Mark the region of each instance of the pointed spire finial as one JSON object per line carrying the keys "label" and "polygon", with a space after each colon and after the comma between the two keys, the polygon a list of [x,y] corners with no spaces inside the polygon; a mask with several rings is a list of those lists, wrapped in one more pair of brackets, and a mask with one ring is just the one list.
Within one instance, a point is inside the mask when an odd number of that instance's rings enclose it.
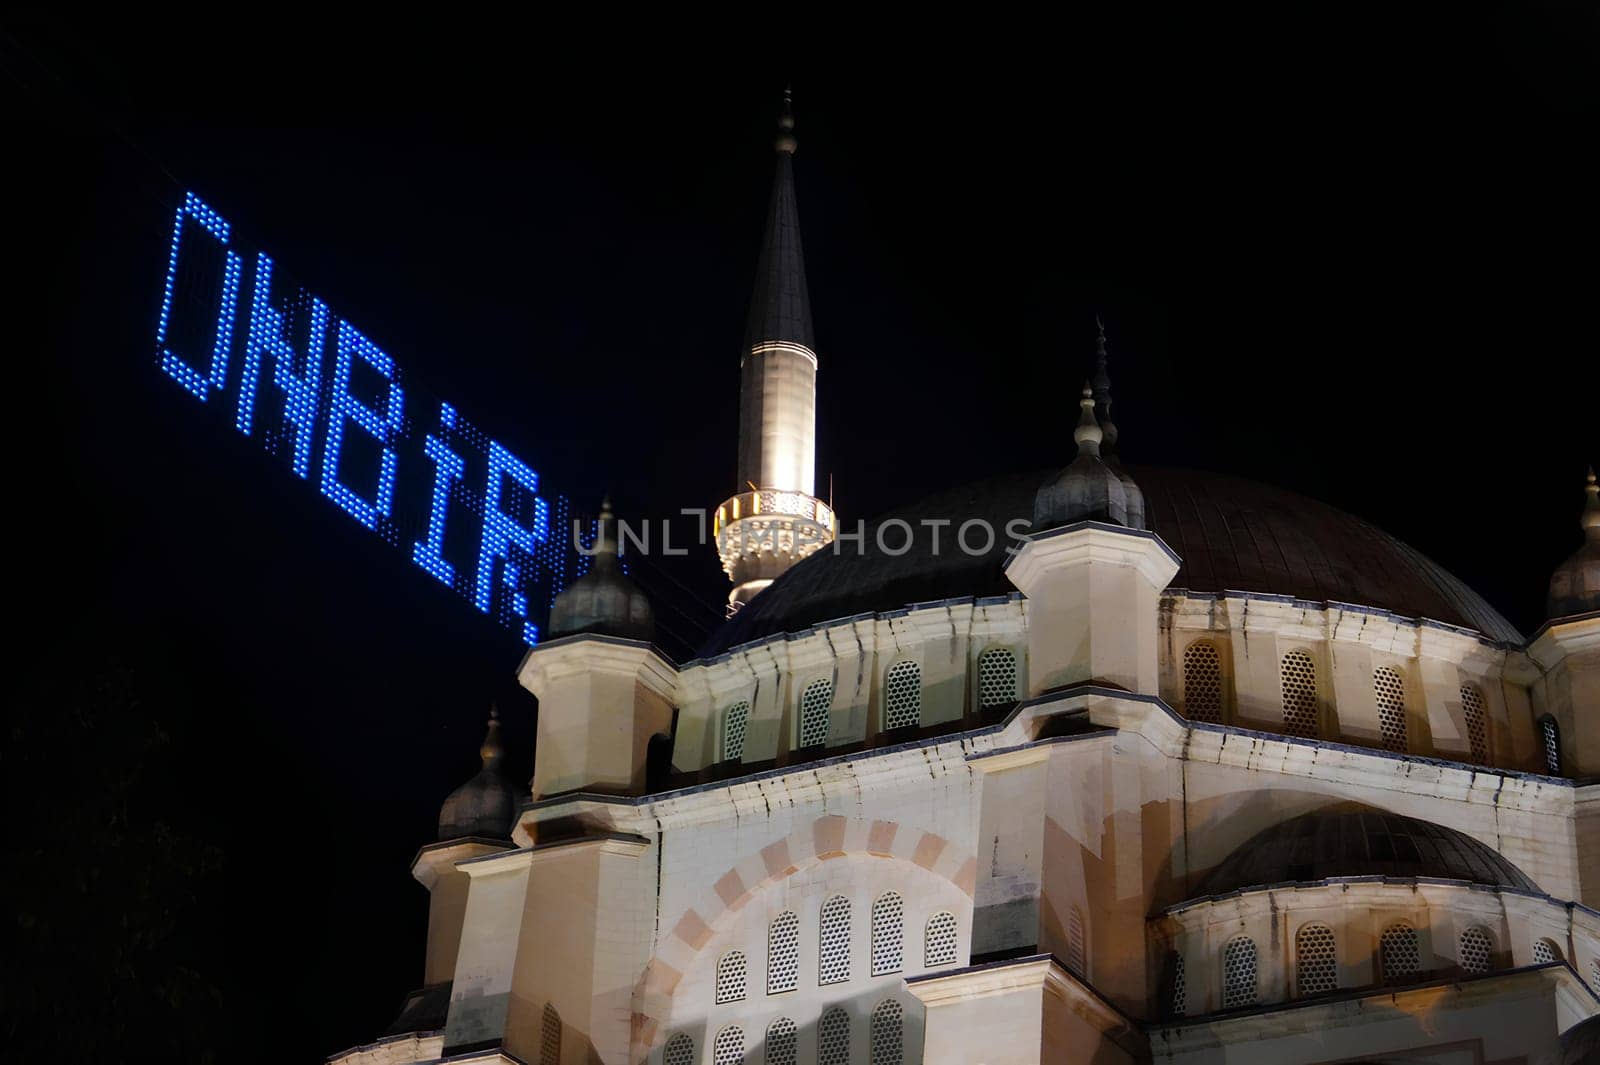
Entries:
{"label": "pointed spire finial", "polygon": [[778,121],[779,133],[775,140],[775,149],[779,152],[793,155],[797,147],[797,141],[793,134],[795,124],[792,108],[792,89],[787,85],[784,92],[782,109]]}
{"label": "pointed spire finial", "polygon": [[1108,455],[1114,453],[1118,439],[1118,431],[1111,417],[1112,396],[1108,367],[1108,354],[1106,330],[1101,315],[1097,312],[1095,317],[1098,333],[1092,384],[1098,415],[1103,429],[1105,450]]}
{"label": "pointed spire finial", "polygon": [[1095,414],[1095,401],[1090,383],[1086,381],[1084,385],[1079,403],[1081,410],[1079,421],[1073,435],[1080,453],[1098,458],[1103,435]]}
{"label": "pointed spire finial", "polygon": [[492,704],[490,711],[485,738],[480,746],[480,757],[485,769],[493,769],[503,757],[504,750],[500,737],[500,715],[496,704]]}
{"label": "pointed spire finial", "polygon": [[1588,540],[1600,542],[1600,483],[1598,483],[1594,467],[1591,465],[1587,470],[1585,490],[1586,499],[1580,521]]}
{"label": "pointed spire finial", "polygon": [[596,532],[592,555],[593,559],[592,566],[603,565],[614,565],[619,551],[615,529],[615,519],[609,492],[603,498],[596,524]]}

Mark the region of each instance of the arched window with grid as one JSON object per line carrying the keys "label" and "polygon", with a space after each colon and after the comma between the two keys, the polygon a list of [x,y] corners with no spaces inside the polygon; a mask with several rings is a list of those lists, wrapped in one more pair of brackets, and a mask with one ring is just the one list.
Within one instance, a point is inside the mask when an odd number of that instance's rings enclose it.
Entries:
{"label": "arched window with grid", "polygon": [[1416,929],[1406,921],[1393,923],[1380,935],[1380,967],[1383,984],[1390,985],[1403,983],[1415,977],[1421,971],[1421,959],[1419,938]]}
{"label": "arched window with grid", "polygon": [[1292,650],[1283,656],[1280,665],[1283,721],[1285,732],[1290,735],[1308,738],[1320,736],[1316,667],[1311,655],[1303,650]]}
{"label": "arched window with grid", "polygon": [[784,1017],[776,1020],[768,1027],[765,1039],[765,1065],[797,1065],[798,1057],[798,1027],[792,1019]]}
{"label": "arched window with grid", "polygon": [[1562,768],[1559,727],[1553,717],[1545,716],[1540,719],[1539,726],[1546,770],[1549,775],[1561,775]]}
{"label": "arched window with grid", "polygon": [[883,711],[883,728],[893,729],[921,725],[921,709],[922,677],[920,665],[913,661],[901,661],[890,667],[885,676]]}
{"label": "arched window with grid", "polygon": [[903,912],[904,908],[902,896],[892,891],[879,897],[873,904],[871,912],[871,974],[876,976],[899,972],[903,969]]}
{"label": "arched window with grid", "polygon": [[734,951],[723,956],[716,965],[715,978],[715,1000],[718,1004],[743,1000],[746,996],[746,984],[747,964],[744,952]]}
{"label": "arched window with grid", "polygon": [[1560,948],[1552,939],[1542,938],[1534,942],[1533,949],[1533,963],[1537,965],[1560,961],[1564,959],[1564,955]]}
{"label": "arched window with grid", "polygon": [[1337,955],[1335,937],[1331,928],[1325,924],[1313,923],[1301,926],[1296,937],[1296,973],[1298,994],[1303,997],[1335,990],[1338,986]]}
{"label": "arched window with grid", "polygon": [[819,928],[818,983],[823,985],[846,982],[850,975],[850,942],[851,908],[849,900],[843,896],[833,896],[824,903],[821,910]]}
{"label": "arched window with grid", "polygon": [[1462,931],[1458,939],[1458,962],[1463,972],[1469,974],[1484,974],[1490,971],[1493,952],[1493,942],[1487,930],[1480,926],[1470,926]]}
{"label": "arched window with grid", "polygon": [[850,1021],[848,1013],[843,1008],[831,1007],[823,1013],[818,1026],[818,1051],[817,1058],[819,1065],[850,1065]]}
{"label": "arched window with grid", "polygon": [[951,964],[958,960],[958,940],[957,921],[955,915],[948,911],[941,911],[932,915],[928,920],[925,931],[925,968]]}
{"label": "arched window with grid", "polygon": [[1408,750],[1407,725],[1403,679],[1397,671],[1388,667],[1380,667],[1374,671],[1374,689],[1379,721],[1382,746],[1387,750],[1404,753]]}
{"label": "arched window with grid", "polygon": [[1171,983],[1170,1014],[1175,1017],[1185,1017],[1187,1012],[1187,995],[1185,961],[1181,953],[1174,951],[1169,956],[1169,967],[1171,974]]}
{"label": "arched window with grid", "polygon": [[1480,689],[1474,685],[1464,684],[1459,688],[1465,726],[1469,742],[1470,758],[1476,764],[1487,765],[1490,760],[1489,731],[1488,718],[1484,698]]}
{"label": "arched window with grid", "polygon": [[1086,928],[1081,909],[1075,905],[1070,905],[1067,915],[1067,953],[1066,964],[1069,971],[1081,978],[1087,978],[1087,944]]}
{"label": "arched window with grid", "polygon": [[898,1001],[888,999],[881,1002],[873,1009],[870,1019],[870,1065],[903,1065],[903,1008]]}
{"label": "arched window with grid", "polygon": [[541,1027],[540,1060],[541,1065],[559,1065],[561,1053],[562,1035],[562,1021],[559,1013],[552,1003],[546,1003],[542,1013]]}
{"label": "arched window with grid", "polygon": [[1222,1009],[1239,1008],[1256,1004],[1258,978],[1256,945],[1249,936],[1238,936],[1228,942],[1223,950]]}
{"label": "arched window with grid", "polygon": [[1222,722],[1223,682],[1219,651],[1214,643],[1204,640],[1191,643],[1184,653],[1183,678],[1184,716],[1193,721],[1217,723]]}
{"label": "arched window with grid", "polygon": [[713,1045],[713,1065],[742,1065],[744,1058],[744,1038],[742,1028],[737,1025],[729,1025],[717,1033]]}
{"label": "arched window with grid", "polygon": [[663,1057],[663,1065],[694,1065],[694,1045],[692,1040],[688,1035],[680,1033],[669,1039],[666,1045]]}
{"label": "arched window with grid", "polygon": [[1012,651],[1001,646],[983,651],[978,660],[978,700],[980,708],[1011,704],[1017,700],[1018,678],[1016,659]]}
{"label": "arched window with grid", "polygon": [[774,918],[769,927],[768,948],[767,991],[769,995],[792,991],[798,986],[798,959],[799,919],[794,911],[784,911]]}
{"label": "arched window with grid", "polygon": [[798,746],[803,748],[824,744],[828,738],[830,727],[830,715],[833,687],[831,679],[819,679],[806,686],[800,698],[798,721]]}
{"label": "arched window with grid", "polygon": [[742,759],[749,716],[751,708],[749,701],[739,701],[731,706],[723,713],[722,748],[721,761]]}

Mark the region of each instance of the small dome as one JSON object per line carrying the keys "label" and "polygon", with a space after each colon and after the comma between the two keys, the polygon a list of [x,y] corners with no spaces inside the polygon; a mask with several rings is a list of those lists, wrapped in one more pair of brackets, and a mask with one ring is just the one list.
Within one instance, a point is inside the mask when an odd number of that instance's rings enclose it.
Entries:
{"label": "small dome", "polygon": [[1033,529],[1042,530],[1086,520],[1106,521],[1137,528],[1133,515],[1136,511],[1142,518],[1142,495],[1136,507],[1130,507],[1127,481],[1102,458],[1100,448],[1104,435],[1097,421],[1091,387],[1085,384],[1079,404],[1082,412],[1073,436],[1078,446],[1078,456],[1057,475],[1044,482],[1035,495]]}
{"label": "small dome", "polygon": [[1223,895],[1234,891],[1276,884],[1313,882],[1338,877],[1379,876],[1395,878],[1436,878],[1537,892],[1538,886],[1510,861],[1488,846],[1456,830],[1424,821],[1355,804],[1343,804],[1295,817],[1260,832],[1238,848],[1205,878],[1195,897]]}
{"label": "small dome", "polygon": [[1587,474],[1586,501],[1580,523],[1585,535],[1585,543],[1554,571],[1550,581],[1547,605],[1547,617],[1554,619],[1600,610],[1600,486],[1597,486],[1595,472],[1591,469]]}
{"label": "small dome", "polygon": [[653,611],[645,595],[622,571],[618,556],[613,514],[608,500],[603,503],[589,572],[558,595],[552,607],[549,620],[549,634],[552,638],[587,633],[620,637],[649,642],[655,635]]}
{"label": "small dome", "polygon": [[498,711],[492,709],[485,738],[480,748],[482,767],[474,777],[451,793],[442,805],[438,825],[438,838],[442,840],[473,836],[508,840],[512,828],[518,796],[501,771],[504,753],[499,734]]}

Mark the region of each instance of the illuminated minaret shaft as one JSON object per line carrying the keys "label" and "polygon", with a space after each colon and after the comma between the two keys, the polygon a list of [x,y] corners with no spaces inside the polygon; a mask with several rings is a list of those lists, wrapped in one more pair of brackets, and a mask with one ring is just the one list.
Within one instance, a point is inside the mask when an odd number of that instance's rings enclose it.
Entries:
{"label": "illuminated minaret shaft", "polygon": [[834,519],[830,509],[815,497],[815,388],[817,364],[795,196],[792,159],[796,146],[788,91],[776,140],[776,171],[742,358],[737,492],[718,509],[716,527],[719,555],[734,586],[729,598],[730,613],[740,608],[792,565],[833,539]]}

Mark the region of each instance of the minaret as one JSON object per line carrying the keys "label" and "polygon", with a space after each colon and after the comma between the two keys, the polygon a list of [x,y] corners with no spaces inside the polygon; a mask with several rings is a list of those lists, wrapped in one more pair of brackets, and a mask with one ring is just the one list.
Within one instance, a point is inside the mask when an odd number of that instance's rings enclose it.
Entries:
{"label": "minaret", "polygon": [[815,497],[815,384],[817,364],[795,196],[792,160],[797,145],[789,93],[786,89],[776,142],[776,171],[742,357],[737,491],[717,510],[714,531],[723,568],[735,585],[729,596],[729,613],[738,610],[791,566],[834,539],[835,521],[831,508]]}

